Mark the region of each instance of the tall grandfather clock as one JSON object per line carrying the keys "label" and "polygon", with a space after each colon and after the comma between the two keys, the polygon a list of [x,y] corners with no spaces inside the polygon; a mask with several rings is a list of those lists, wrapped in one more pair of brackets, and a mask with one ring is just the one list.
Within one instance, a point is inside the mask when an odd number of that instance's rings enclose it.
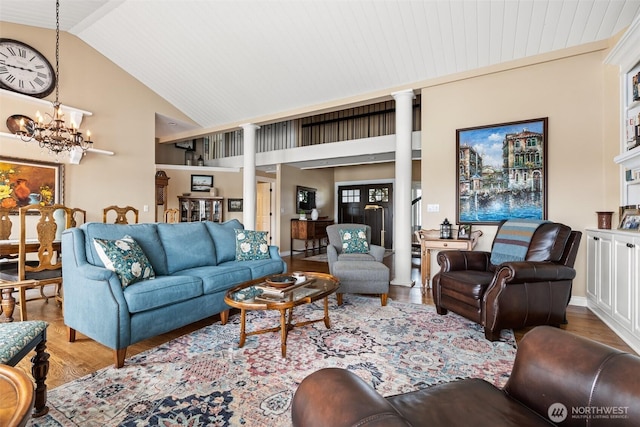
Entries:
{"label": "tall grandfather clock", "polygon": [[162,211],[166,210],[167,196],[167,189],[169,178],[164,171],[158,170],[155,175],[156,193],[156,199],[155,220],[157,223],[158,219],[158,206],[162,206]]}

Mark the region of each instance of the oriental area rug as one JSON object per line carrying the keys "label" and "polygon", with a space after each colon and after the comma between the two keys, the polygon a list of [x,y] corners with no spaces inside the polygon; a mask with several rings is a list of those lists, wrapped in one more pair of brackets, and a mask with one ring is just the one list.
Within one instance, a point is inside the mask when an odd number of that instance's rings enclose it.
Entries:
{"label": "oriental area rug", "polygon": [[[455,314],[437,315],[434,307],[390,301],[386,307],[380,307],[380,298],[345,294],[343,306],[337,306],[333,296],[329,298],[331,326],[328,330],[322,322],[295,328],[288,335],[286,360],[281,357],[279,332],[250,336],[241,350],[237,348],[239,332],[239,314],[232,315],[226,325],[214,324],[128,359],[122,369],[109,367],[51,390],[48,395],[49,415],[30,421],[30,426],[255,426],[274,427],[291,425],[291,403],[298,385],[308,375],[324,367],[340,367],[353,371],[384,396],[407,392],[458,379],[470,377],[482,378],[498,386],[506,384],[515,356],[515,340],[512,331],[504,331],[500,341],[487,342],[481,327]],[[279,313],[256,311],[247,313],[247,330],[279,325]],[[293,322],[322,317],[322,303],[296,307]]]}

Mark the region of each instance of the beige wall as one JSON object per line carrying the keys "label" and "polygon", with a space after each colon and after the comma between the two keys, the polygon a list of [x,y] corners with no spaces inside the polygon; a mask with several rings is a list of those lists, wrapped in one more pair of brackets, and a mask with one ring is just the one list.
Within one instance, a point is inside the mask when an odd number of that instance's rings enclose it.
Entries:
{"label": "beige wall", "polygon": [[[140,209],[140,222],[154,221],[155,185],[155,112],[189,122],[187,117],[160,97],[75,36],[63,32],[60,36],[60,101],[64,104],[93,112],[93,116],[84,118],[81,129],[90,129],[97,148],[116,152],[115,157],[88,153],[79,165],[65,165],[64,203],[71,207],[79,207],[87,210],[89,221],[102,221],[102,208],[113,204],[122,206],[131,205]],[[55,67],[55,31],[11,24],[3,22],[0,28],[0,37],[16,39],[31,45],[45,55]],[[8,138],[0,137],[0,153],[4,156],[53,161],[49,155],[40,151],[36,143],[27,144]],[[34,118],[36,110],[49,111],[43,106],[0,95],[0,117],[5,118],[13,114],[21,114]],[[143,205],[149,206],[149,212],[143,212]],[[54,93],[46,99],[54,100]]]}
{"label": "beige wall", "polygon": [[[334,189],[333,169],[321,169],[303,170],[293,167],[285,165],[280,165],[278,172],[276,187],[279,188],[277,206],[278,204],[280,215],[280,240],[279,244],[281,252],[288,252],[291,247],[290,243],[291,231],[291,219],[300,216],[296,211],[296,186],[306,186],[318,189],[316,196],[316,204],[320,216],[327,216],[333,219],[334,205],[333,195]],[[302,247],[300,241],[296,248]]]}
{"label": "beige wall", "polygon": [[[456,219],[456,129],[545,117],[549,117],[548,140],[548,218],[584,232],[585,227],[596,227],[596,210],[616,210],[619,202],[618,171],[611,160],[619,148],[618,127],[617,75],[602,64],[606,52],[600,51],[425,88],[422,92],[422,170],[423,206],[428,203],[440,204],[440,213],[429,213],[423,208],[423,228],[436,228],[443,218]],[[586,296],[585,273],[586,244],[583,237],[576,264],[577,274],[573,289],[574,296]],[[482,226],[483,235],[477,249],[489,250],[496,230],[496,226]],[[431,271],[438,271],[435,264]]]}

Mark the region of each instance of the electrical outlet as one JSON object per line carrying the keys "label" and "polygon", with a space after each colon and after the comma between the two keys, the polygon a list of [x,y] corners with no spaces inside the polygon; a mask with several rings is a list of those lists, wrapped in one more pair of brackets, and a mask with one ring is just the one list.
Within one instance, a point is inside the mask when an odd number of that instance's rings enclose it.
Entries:
{"label": "electrical outlet", "polygon": [[439,212],[439,204],[427,204],[427,212]]}
{"label": "electrical outlet", "polygon": [[147,205],[143,205],[143,210],[144,212],[148,212],[149,210],[149,206]]}

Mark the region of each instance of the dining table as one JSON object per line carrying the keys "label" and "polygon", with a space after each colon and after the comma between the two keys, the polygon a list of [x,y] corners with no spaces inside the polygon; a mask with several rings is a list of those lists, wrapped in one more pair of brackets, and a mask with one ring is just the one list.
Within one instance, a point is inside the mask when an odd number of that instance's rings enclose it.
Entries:
{"label": "dining table", "polygon": [[[20,242],[19,239],[10,239],[6,240],[0,240],[0,259],[9,256],[14,255],[18,255]],[[32,239],[27,239],[25,243],[26,253],[34,252],[38,252],[40,245],[38,239],[34,238]],[[60,251],[61,247],[61,240],[57,240],[53,242],[53,251]]]}

